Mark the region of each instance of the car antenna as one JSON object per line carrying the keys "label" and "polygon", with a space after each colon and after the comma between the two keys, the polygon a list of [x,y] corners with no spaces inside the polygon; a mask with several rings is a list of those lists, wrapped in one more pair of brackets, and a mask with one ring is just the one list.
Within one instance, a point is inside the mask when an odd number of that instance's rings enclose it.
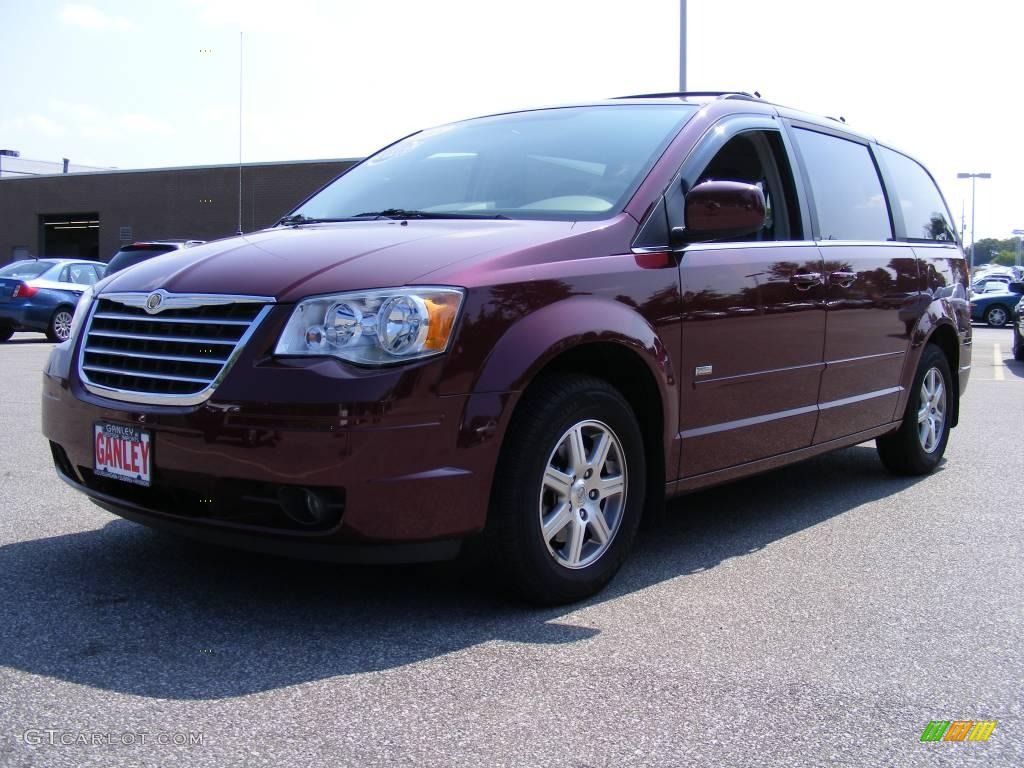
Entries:
{"label": "car antenna", "polygon": [[239,65],[239,149],[238,172],[238,226],[236,235],[242,235],[242,136],[242,124],[243,110],[242,106],[243,90],[243,32],[240,30]]}

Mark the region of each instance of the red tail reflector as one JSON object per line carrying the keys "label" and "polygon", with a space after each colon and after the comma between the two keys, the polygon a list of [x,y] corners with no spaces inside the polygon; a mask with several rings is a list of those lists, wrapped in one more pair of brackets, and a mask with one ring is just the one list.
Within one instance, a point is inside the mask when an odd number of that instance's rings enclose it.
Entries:
{"label": "red tail reflector", "polygon": [[25,283],[21,283],[16,286],[12,295],[12,298],[26,297],[27,298],[33,297],[39,290],[37,287],[29,285]]}

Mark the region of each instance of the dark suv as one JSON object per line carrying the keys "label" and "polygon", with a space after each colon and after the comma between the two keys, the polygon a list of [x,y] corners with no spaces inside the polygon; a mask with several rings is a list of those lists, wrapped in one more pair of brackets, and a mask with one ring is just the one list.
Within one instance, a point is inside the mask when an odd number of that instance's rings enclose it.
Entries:
{"label": "dark suv", "polygon": [[354,166],[270,229],[169,254],[103,281],[77,307],[72,338],[54,351],[45,374],[42,423],[60,476],[107,510],[142,523],[253,549],[340,560],[422,560],[454,557],[468,539],[483,546],[497,575],[533,600],[556,603],[589,596],[608,582],[627,556],[643,512],[669,497],[875,438],[883,464],[897,473],[927,474],[940,463],[972,363],[967,271],[947,206],[928,171],[910,157],[833,122],[738,94],[660,94],[478,118],[411,135]]}
{"label": "dark suv", "polygon": [[121,247],[119,251],[112,256],[107,266],[106,275],[110,275],[146,260],[165,253],[202,244],[203,240],[168,239],[136,242]]}

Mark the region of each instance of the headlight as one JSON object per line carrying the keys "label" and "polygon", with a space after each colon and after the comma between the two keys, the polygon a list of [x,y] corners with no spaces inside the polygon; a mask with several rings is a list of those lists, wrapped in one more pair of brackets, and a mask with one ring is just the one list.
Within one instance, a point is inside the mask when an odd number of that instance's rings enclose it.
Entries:
{"label": "headlight", "polygon": [[464,295],[461,289],[437,287],[401,288],[339,294],[309,298],[298,303],[282,333],[275,350],[276,355],[332,356],[360,364],[381,365],[421,358],[443,353],[447,348]]}

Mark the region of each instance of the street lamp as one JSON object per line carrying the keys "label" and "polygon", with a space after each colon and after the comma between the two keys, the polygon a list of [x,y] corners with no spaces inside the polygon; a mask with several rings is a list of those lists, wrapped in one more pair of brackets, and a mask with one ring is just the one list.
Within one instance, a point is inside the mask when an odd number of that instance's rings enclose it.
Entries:
{"label": "street lamp", "polygon": [[974,257],[976,236],[975,223],[975,182],[976,178],[991,179],[991,173],[969,173],[963,172],[957,174],[957,179],[970,178],[972,181],[972,239],[970,252],[969,273],[972,280],[974,271]]}
{"label": "street lamp", "polygon": [[1021,236],[1024,236],[1024,229],[1013,229],[1012,234],[1017,236],[1015,262],[1015,266],[1020,267],[1022,262],[1022,255]]}
{"label": "street lamp", "polygon": [[680,0],[680,32],[679,55],[679,92],[686,92],[687,86],[686,55],[687,31],[686,27],[687,17],[686,0]]}

